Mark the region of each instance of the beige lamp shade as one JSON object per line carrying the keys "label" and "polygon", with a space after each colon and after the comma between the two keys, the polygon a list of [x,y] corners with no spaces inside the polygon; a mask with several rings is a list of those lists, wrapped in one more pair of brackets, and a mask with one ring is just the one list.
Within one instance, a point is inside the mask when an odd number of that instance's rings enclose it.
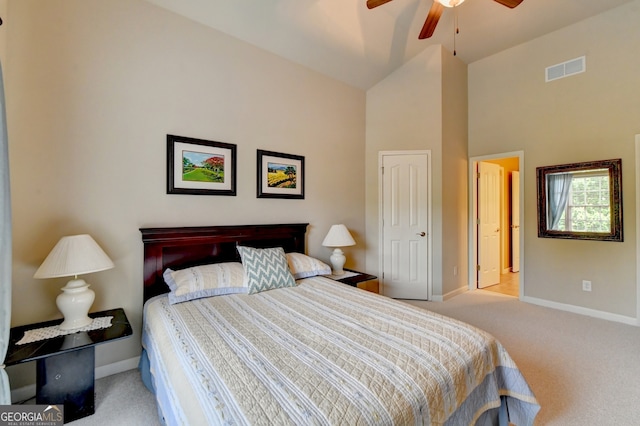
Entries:
{"label": "beige lamp shade", "polygon": [[355,240],[353,238],[344,224],[339,224],[335,225],[332,225],[328,233],[323,241],[322,245],[328,247],[339,247],[352,246],[356,244]]}
{"label": "beige lamp shade", "polygon": [[92,237],[86,234],[66,236],[61,239],[52,250],[34,275],[34,278],[50,278],[74,276],[62,289],[56,300],[58,308],[65,318],[58,327],[63,330],[72,330],[81,328],[91,324],[92,320],[88,315],[89,310],[95,298],[95,294],[84,280],[77,277],[79,275],[106,270],[114,267],[113,262],[93,239]]}
{"label": "beige lamp shade", "polygon": [[86,234],[81,235],[67,236],[62,238],[51,251],[34,275],[37,279],[75,276],[110,269],[114,267],[114,263],[90,235]]}

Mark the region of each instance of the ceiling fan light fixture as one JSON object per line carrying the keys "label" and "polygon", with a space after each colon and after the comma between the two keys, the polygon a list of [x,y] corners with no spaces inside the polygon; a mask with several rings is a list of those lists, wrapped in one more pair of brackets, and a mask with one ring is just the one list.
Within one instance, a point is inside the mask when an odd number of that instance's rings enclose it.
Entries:
{"label": "ceiling fan light fixture", "polygon": [[436,0],[437,2],[446,7],[450,7],[449,8],[458,6],[464,2],[464,0]]}
{"label": "ceiling fan light fixture", "polygon": [[[462,4],[466,0],[433,0],[430,8],[428,14],[418,38],[421,40],[426,39],[431,37],[444,10],[443,7],[454,8]],[[493,0],[496,2],[510,8],[515,8],[525,0]],[[375,8],[391,1],[392,0],[367,0],[366,4],[369,9]],[[457,19],[457,15],[456,13],[455,21],[454,44],[454,56],[455,54],[455,36],[458,32]]]}

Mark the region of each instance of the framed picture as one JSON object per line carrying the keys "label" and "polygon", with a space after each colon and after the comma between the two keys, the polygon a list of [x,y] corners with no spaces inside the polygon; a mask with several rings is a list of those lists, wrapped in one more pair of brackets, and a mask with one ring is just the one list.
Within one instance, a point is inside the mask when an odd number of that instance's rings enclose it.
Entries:
{"label": "framed picture", "polygon": [[209,195],[236,195],[236,177],[237,145],[172,135],[167,135],[167,194],[176,194]]}
{"label": "framed picture", "polygon": [[257,150],[257,198],[275,198],[304,199],[304,157],[300,156],[261,150]]}

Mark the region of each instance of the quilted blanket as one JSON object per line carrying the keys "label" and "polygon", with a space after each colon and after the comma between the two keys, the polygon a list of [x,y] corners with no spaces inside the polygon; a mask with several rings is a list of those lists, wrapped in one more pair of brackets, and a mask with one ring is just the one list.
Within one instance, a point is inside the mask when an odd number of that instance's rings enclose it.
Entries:
{"label": "quilted blanket", "polygon": [[272,290],[252,295],[240,294],[213,297],[172,305],[165,295],[152,299],[146,304],[142,343],[149,357],[160,413],[168,425],[201,425],[222,424],[253,425],[426,425],[470,425],[495,423],[500,405],[512,424],[531,425],[539,407],[527,383],[502,345],[487,333],[467,324],[390,299],[343,285],[322,277],[302,279],[296,287]]}

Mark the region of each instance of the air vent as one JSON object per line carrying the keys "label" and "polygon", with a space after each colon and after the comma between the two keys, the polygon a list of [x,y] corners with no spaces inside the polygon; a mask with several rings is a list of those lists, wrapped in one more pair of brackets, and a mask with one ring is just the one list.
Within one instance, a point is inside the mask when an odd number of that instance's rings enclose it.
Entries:
{"label": "air vent", "polygon": [[546,82],[555,80],[577,74],[585,72],[586,68],[586,58],[587,57],[583,56],[578,58],[555,65],[546,68]]}

